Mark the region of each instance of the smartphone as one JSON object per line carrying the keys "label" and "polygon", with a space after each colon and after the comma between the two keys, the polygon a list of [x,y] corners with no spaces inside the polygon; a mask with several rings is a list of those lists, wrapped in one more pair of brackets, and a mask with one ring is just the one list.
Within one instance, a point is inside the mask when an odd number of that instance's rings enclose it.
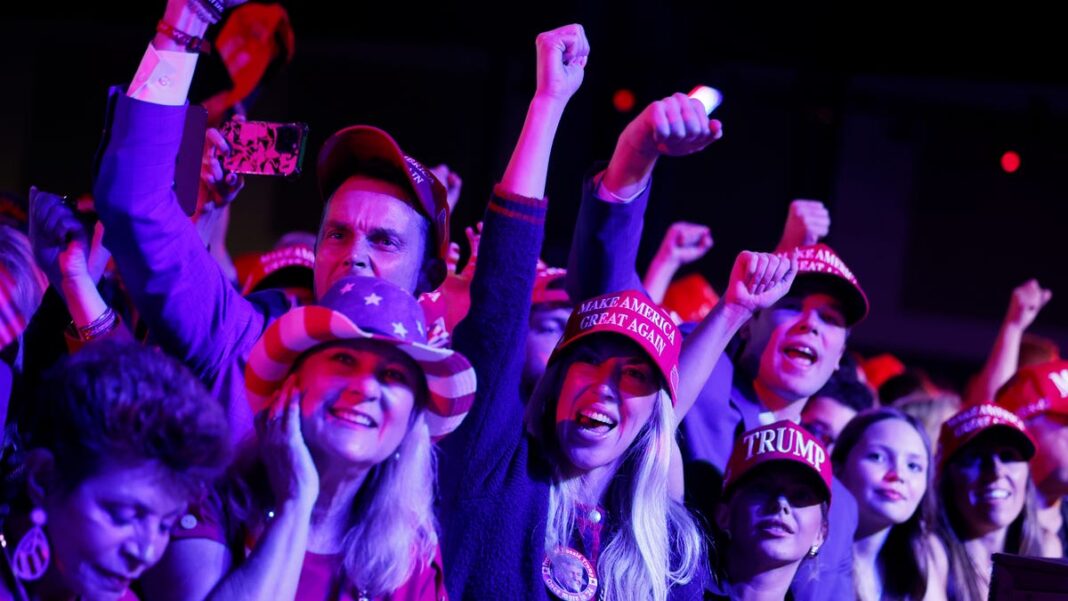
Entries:
{"label": "smartphone", "polygon": [[239,121],[231,120],[222,125],[221,132],[231,149],[230,155],[223,157],[222,165],[225,171],[241,174],[294,177],[300,174],[306,148],[308,125],[303,123],[282,123],[262,121]]}
{"label": "smartphone", "polygon": [[690,98],[694,98],[701,102],[705,110],[706,115],[710,115],[722,102],[722,95],[717,89],[707,86],[699,85],[692,90],[688,95]]}

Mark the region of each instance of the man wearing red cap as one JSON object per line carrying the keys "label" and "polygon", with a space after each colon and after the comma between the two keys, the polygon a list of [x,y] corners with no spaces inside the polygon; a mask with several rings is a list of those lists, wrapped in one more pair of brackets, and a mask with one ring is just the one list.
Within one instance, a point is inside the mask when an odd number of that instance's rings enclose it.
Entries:
{"label": "man wearing red cap", "polygon": [[1038,518],[1044,547],[1050,556],[1068,556],[1068,504],[1063,502],[1068,493],[1068,361],[1061,360],[1021,368],[999,392],[996,399],[998,404],[1013,412],[1024,421],[1036,444],[1036,451],[1031,461],[1031,471],[1038,493]]}
{"label": "man wearing red cap", "polygon": [[[127,289],[156,342],[194,370],[228,409],[235,438],[243,436],[251,426],[241,374],[245,356],[270,322],[291,308],[282,295],[269,293],[245,300],[221,273],[176,200],[173,190],[176,157],[182,142],[187,110],[186,98],[197,60],[196,45],[182,36],[202,39],[210,23],[199,4],[190,0],[169,0],[161,25],[126,93],[114,94],[107,144],[94,190],[97,211],[106,228],[105,245],[112,252]],[[344,276],[361,275],[384,278],[412,294],[431,290],[443,281],[448,229],[448,209],[445,187],[417,161],[406,155],[388,134],[371,126],[354,126],[339,131],[324,143],[316,169],[325,206],[315,252],[314,287],[318,297]]]}

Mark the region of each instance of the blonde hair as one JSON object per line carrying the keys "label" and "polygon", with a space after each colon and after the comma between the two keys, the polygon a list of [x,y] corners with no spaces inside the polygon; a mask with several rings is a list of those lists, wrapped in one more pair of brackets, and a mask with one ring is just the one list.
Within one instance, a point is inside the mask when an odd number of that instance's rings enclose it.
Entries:
{"label": "blonde hair", "polygon": [[436,469],[428,427],[421,410],[393,457],[373,467],[353,502],[351,526],[343,540],[344,571],[353,588],[365,592],[372,598],[388,595],[405,583],[417,569],[429,566],[434,556],[438,542],[433,507]]}
{"label": "blonde hair", "polygon": [[[604,504],[617,527],[602,534],[602,548],[596,567],[605,599],[639,598],[666,601],[670,587],[688,583],[698,572],[704,553],[704,542],[696,523],[684,505],[668,498],[668,473],[676,426],[674,410],[667,392],[662,389],[656,395],[652,417],[625,453],[605,495]],[[564,375],[571,362],[564,358],[550,364],[527,405],[526,422],[528,431],[540,441],[554,464],[550,493],[545,545],[547,552],[558,546],[569,546],[575,529],[579,499],[579,479],[564,476],[562,467],[566,464],[555,430],[555,410]]]}

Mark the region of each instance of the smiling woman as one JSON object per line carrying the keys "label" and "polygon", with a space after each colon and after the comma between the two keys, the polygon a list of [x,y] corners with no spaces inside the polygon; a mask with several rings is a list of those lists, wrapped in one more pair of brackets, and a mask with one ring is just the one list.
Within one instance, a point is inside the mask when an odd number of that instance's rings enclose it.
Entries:
{"label": "smiling woman", "polygon": [[937,535],[933,486],[932,450],[924,428],[917,420],[892,407],[860,413],[844,428],[832,454],[835,472],[857,500],[859,520],[854,545],[854,566],[858,600],[873,599],[933,600],[945,598],[947,561],[944,547]]}
{"label": "smiling woman", "polygon": [[475,393],[475,373],[462,354],[426,345],[426,328],[421,308],[409,293],[385,279],[350,275],[337,280],[317,305],[293,309],[270,326],[251,354],[245,376],[248,396],[256,417],[258,436],[220,491],[221,500],[195,508],[164,561],[145,584],[153,599],[441,599],[444,587],[433,508],[435,473],[430,438],[445,434],[461,421]]}
{"label": "smiling woman", "polygon": [[162,557],[173,528],[204,482],[222,470],[229,456],[228,428],[221,409],[185,368],[163,354],[140,346],[98,342],[73,355],[44,381],[48,383],[39,400],[44,406],[39,422],[28,429],[26,450],[13,457],[20,468],[8,482],[19,485],[2,529],[6,541],[0,591],[18,599],[79,598],[98,600],[135,598],[129,590],[130,584]]}
{"label": "smiling woman", "polygon": [[950,560],[949,595],[951,599],[981,600],[988,597],[993,552],[1025,555],[1041,555],[1042,547],[1035,514],[1036,502],[1028,461],[1034,455],[1035,446],[1023,423],[1016,415],[997,405],[982,404],[969,407],[952,416],[943,424],[937,462],[939,471],[938,486],[940,516]]}

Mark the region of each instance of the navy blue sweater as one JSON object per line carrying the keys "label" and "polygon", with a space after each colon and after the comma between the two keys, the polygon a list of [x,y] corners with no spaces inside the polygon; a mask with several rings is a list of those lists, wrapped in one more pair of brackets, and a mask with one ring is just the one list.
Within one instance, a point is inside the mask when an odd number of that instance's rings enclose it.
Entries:
{"label": "navy blue sweater", "polygon": [[[541,576],[552,468],[536,442],[526,434],[523,422],[524,406],[519,389],[536,263],[542,243],[545,203],[539,200],[503,197],[496,190],[485,215],[478,265],[471,288],[471,311],[454,333],[454,348],[469,358],[479,377],[477,399],[462,425],[442,441],[439,465],[440,516],[446,585],[451,600],[551,599]],[[704,590],[701,581],[671,590],[672,601],[700,599]]]}

